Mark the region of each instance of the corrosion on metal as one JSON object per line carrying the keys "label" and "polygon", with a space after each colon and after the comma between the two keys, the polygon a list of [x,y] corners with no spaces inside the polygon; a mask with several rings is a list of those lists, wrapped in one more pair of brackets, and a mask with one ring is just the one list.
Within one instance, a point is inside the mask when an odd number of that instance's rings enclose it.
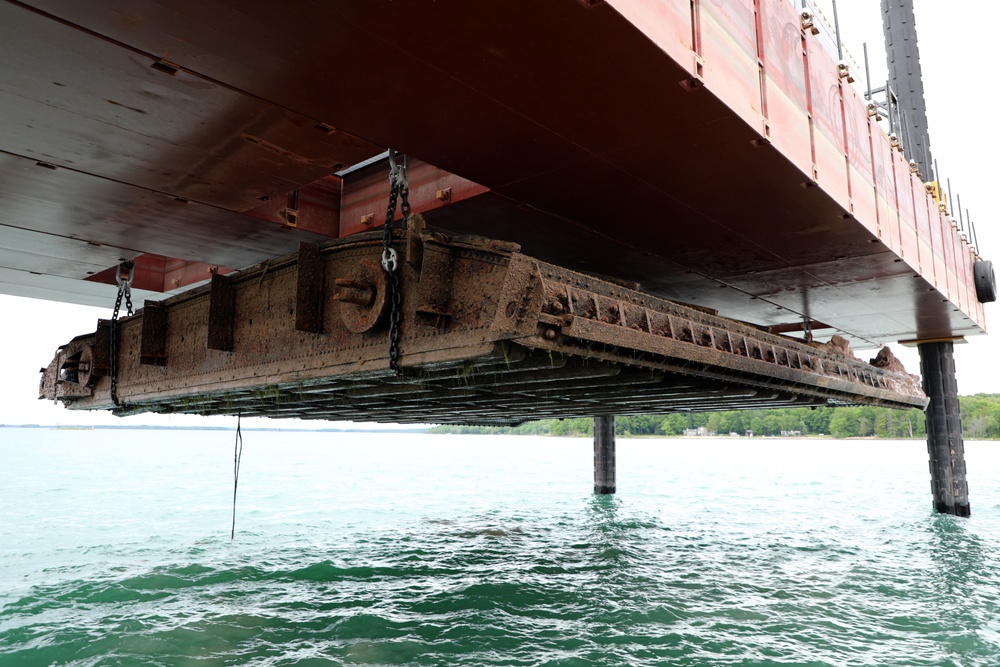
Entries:
{"label": "corrosion on metal", "polygon": [[101,377],[110,375],[111,361],[111,333],[110,329],[113,323],[109,320],[99,319],[92,344],[91,343],[93,360],[92,373],[96,376]]}
{"label": "corrosion on metal", "polygon": [[230,352],[234,351],[234,341],[236,302],[236,292],[229,277],[214,273],[210,284],[209,307],[207,322],[207,345],[208,349]]}
{"label": "corrosion on metal", "polygon": [[352,332],[357,334],[368,332],[381,321],[386,311],[388,291],[386,278],[380,262],[375,258],[367,257],[361,259],[356,266],[346,277],[334,279],[335,290],[331,300],[337,302],[342,325]]}
{"label": "corrosion on metal", "polygon": [[[858,361],[842,344],[804,343],[525,256],[516,245],[477,237],[448,237],[415,230],[413,237],[394,245],[403,252],[400,270],[402,292],[400,377],[388,368],[385,276],[378,263],[381,246],[377,232],[320,244],[313,258],[285,255],[174,297],[121,321],[118,389],[124,407],[111,403],[108,378],[91,376],[86,383],[65,370],[101,345],[95,334],[78,337],[59,350],[42,376],[41,395],[75,409],[112,409],[118,414],[172,412],[376,421],[511,424],[539,418],[812,405],[871,404],[900,408],[925,407],[926,399],[915,376]],[[298,303],[302,260],[323,264],[320,292],[332,305],[322,309],[322,335],[299,330],[291,307]],[[147,312],[165,313],[165,366],[140,364]],[[220,331],[229,332],[229,345],[207,344]],[[421,262],[407,262],[405,254],[420,246]]]}
{"label": "corrosion on metal", "polygon": [[163,366],[167,361],[166,353],[167,339],[167,312],[162,302],[148,301],[144,303],[140,346],[140,364]]}
{"label": "corrosion on metal", "polygon": [[451,247],[446,243],[429,240],[423,244],[423,251],[418,289],[416,310],[419,314],[434,317],[449,317],[451,313],[453,255]]}
{"label": "corrosion on metal", "polygon": [[319,246],[313,243],[301,242],[298,251],[298,257],[296,291],[295,330],[318,334],[323,334],[323,328],[325,265],[321,260]]}

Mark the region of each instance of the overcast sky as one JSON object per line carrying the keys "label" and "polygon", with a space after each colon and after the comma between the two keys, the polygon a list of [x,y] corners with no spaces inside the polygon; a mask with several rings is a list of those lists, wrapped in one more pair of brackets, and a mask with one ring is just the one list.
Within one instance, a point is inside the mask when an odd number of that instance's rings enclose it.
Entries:
{"label": "overcast sky", "polygon": [[[948,177],[976,222],[981,252],[986,259],[1000,260],[1000,239],[994,195],[998,189],[994,159],[999,153],[1000,141],[992,122],[997,100],[990,91],[996,78],[994,69],[998,50],[996,28],[1000,23],[1000,3],[981,0],[946,2],[939,0],[914,0],[932,151],[944,177]],[[0,345],[6,359],[0,391],[0,423],[97,424],[233,425],[235,419],[148,415],[128,418],[127,422],[105,413],[72,412],[37,398],[39,368],[48,364],[57,348],[79,334],[94,331],[97,318],[110,318],[112,302],[104,309],[0,296],[0,312],[4,313]],[[862,43],[868,41],[872,81],[886,80],[879,0],[839,0],[838,9],[845,44],[859,63],[863,63]],[[979,336],[956,348],[959,393],[1000,392],[1000,336]],[[917,352],[892,346],[910,372],[919,373]],[[318,425],[287,420],[279,422],[260,421],[266,425],[286,427]],[[994,303],[986,306],[988,324],[998,317]],[[858,72],[858,82],[864,81],[863,72]],[[864,360],[872,355],[858,353]],[[827,14],[833,20],[827,0]]]}

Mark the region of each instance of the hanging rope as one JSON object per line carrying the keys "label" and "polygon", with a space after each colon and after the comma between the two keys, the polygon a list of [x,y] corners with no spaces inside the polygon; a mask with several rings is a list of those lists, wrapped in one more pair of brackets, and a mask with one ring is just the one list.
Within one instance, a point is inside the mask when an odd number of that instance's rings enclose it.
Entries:
{"label": "hanging rope", "polygon": [[239,473],[243,446],[241,430],[241,414],[238,412],[238,417],[236,433],[236,438],[234,448],[234,480],[231,542],[234,540],[235,532],[236,502]]}
{"label": "hanging rope", "polygon": [[119,314],[123,298],[125,299],[128,317],[133,315],[133,308],[130,288],[135,276],[134,263],[130,261],[122,261],[116,269],[116,282],[118,286],[118,292],[113,311],[110,329],[110,395],[115,406],[121,406],[117,391],[117,365],[118,352],[117,347]]}

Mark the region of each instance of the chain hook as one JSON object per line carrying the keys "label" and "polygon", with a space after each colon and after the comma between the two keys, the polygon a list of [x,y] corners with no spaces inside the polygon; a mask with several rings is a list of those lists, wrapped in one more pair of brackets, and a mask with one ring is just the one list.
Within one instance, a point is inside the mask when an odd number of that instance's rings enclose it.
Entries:
{"label": "chain hook", "polygon": [[398,260],[396,250],[390,247],[383,250],[381,261],[382,266],[385,271],[389,273],[394,273],[398,265]]}
{"label": "chain hook", "polygon": [[[120,288],[127,285],[127,286],[131,287],[135,277],[134,262],[127,260],[123,260],[116,268],[116,272],[115,277],[116,283]],[[122,278],[123,271],[126,275],[126,278]]]}
{"label": "chain hook", "polygon": [[399,190],[408,189],[408,157],[404,154],[400,154],[401,162],[397,162],[394,149],[389,149],[388,155],[390,167],[390,184],[392,188]]}

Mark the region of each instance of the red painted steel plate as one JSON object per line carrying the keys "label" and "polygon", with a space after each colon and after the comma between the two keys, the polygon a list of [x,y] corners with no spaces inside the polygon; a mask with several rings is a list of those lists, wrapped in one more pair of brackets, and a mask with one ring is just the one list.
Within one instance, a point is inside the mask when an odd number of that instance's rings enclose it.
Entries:
{"label": "red painted steel plate", "polygon": [[[188,193],[239,209],[260,189],[259,182],[305,185],[314,165],[330,161],[307,152],[324,142],[317,124],[376,147],[390,145],[491,191],[481,203],[491,214],[462,220],[457,206],[434,211],[437,222],[493,236],[498,225],[542,257],[578,268],[642,281],[647,289],[722,310],[726,315],[764,324],[804,317],[805,301],[776,295],[759,276],[777,270],[813,276],[828,263],[900,251],[906,263],[926,275],[910,283],[891,273],[874,278],[875,291],[855,276],[830,276],[809,316],[832,324],[855,338],[880,340],[897,334],[894,322],[917,329],[975,333],[979,325],[940,313],[923,294],[934,280],[934,262],[920,262],[912,180],[904,163],[886,164],[881,134],[876,137],[872,183],[867,183],[863,123],[855,100],[841,101],[841,84],[828,54],[807,34],[805,54],[795,51],[794,20],[784,15],[781,39],[757,37],[781,11],[768,1],[755,19],[753,2],[698,2],[690,17],[676,0],[655,7],[642,0],[620,0],[592,5],[575,0],[435,1],[358,0],[328,3],[293,0],[284,3],[175,0],[31,0],[40,13],[17,23],[49,22],[39,33],[69,69],[68,51],[83,49],[79,63],[98,82],[82,115],[83,141],[63,133],[50,148],[63,158],[88,157],[80,173],[124,180],[122,187],[172,192],[159,179],[191,176]],[[251,231],[227,216],[208,233],[196,220],[216,220],[206,211],[184,215],[131,189],[132,203],[105,194],[122,191],[98,180],[97,201],[72,188],[39,202],[40,218],[84,204],[85,212],[62,218],[54,234],[80,233],[120,245],[133,231],[125,211],[137,210],[143,240],[137,251],[239,266],[197,234],[213,237],[232,255],[263,257]],[[817,188],[794,137],[768,142],[768,125],[793,119],[789,136],[802,138],[802,99],[812,114]],[[39,58],[22,116],[53,93],[53,124],[67,117],[66,100],[43,86],[47,60]],[[150,82],[167,98],[159,115],[134,112],[143,87],[136,81]],[[169,81],[149,78],[152,63],[159,57],[182,68]],[[773,94],[779,73],[792,81],[784,104]],[[856,302],[873,311],[913,315],[863,318]],[[245,131],[243,112],[273,134]],[[871,207],[863,190],[873,184],[881,196]],[[108,157],[81,154],[87,140]],[[94,219],[108,205],[114,213],[108,223]],[[0,46],[2,57],[15,59],[20,51]],[[184,255],[164,249],[187,242]],[[801,57],[804,90],[795,82]],[[136,134],[149,135],[149,147],[140,147]],[[76,31],[72,39],[56,40],[65,30]],[[167,176],[155,172],[161,155]],[[96,129],[115,126],[105,138]],[[775,97],[774,119],[766,102]],[[19,4],[7,10],[30,14]]]}

